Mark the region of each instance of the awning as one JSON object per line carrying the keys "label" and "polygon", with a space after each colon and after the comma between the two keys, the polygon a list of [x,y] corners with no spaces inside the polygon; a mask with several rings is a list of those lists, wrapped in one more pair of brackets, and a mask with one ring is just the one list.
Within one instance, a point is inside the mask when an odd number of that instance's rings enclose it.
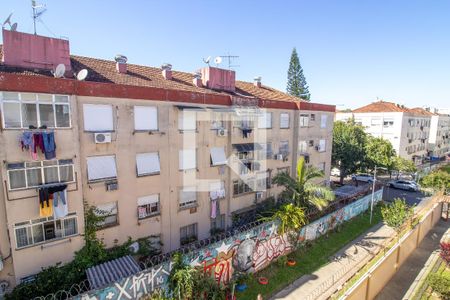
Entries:
{"label": "awning", "polygon": [[227,160],[225,152],[224,147],[212,147],[210,150],[211,157],[212,163],[213,166],[222,165],[223,165],[227,164]]}
{"label": "awning", "polygon": [[203,107],[191,106],[178,105],[174,106],[176,107],[180,110],[190,110],[203,111],[207,110]]}
{"label": "awning", "polygon": [[232,145],[234,149],[238,152],[250,152],[263,149],[263,148],[260,144],[252,143],[247,143],[243,144],[234,144]]}

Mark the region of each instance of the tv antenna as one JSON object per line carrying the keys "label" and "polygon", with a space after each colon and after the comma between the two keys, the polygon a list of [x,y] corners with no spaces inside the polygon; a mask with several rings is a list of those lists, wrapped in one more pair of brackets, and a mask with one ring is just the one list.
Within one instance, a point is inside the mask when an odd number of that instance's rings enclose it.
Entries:
{"label": "tv antenna", "polygon": [[204,57],[203,60],[204,63],[209,65],[211,58],[211,56],[209,56],[205,59]]}
{"label": "tv antenna", "polygon": [[230,69],[230,70],[234,68],[239,67],[239,65],[235,65],[233,64],[233,60],[237,59],[240,57],[235,55],[230,55],[229,53],[226,55],[219,56],[223,59],[226,59],[228,63],[228,69]]}
{"label": "tv antenna", "polygon": [[41,4],[37,4],[35,0],[31,0],[32,7],[33,13],[33,18],[34,32],[35,36],[37,34],[36,27],[36,20],[43,14],[44,14],[47,9],[46,9],[45,5]]}
{"label": "tv antenna", "polygon": [[12,12],[3,23],[2,25],[2,29],[4,29],[7,23],[10,27],[11,32],[12,31],[16,31],[17,29],[17,25],[18,27],[17,23],[13,23],[11,22],[11,18],[13,14]]}

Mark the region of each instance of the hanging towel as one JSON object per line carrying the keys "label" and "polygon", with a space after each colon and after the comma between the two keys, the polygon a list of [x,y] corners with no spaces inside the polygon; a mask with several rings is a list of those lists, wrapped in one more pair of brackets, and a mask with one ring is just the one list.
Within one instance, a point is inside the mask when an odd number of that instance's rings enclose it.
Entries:
{"label": "hanging towel", "polygon": [[[40,217],[48,217],[53,216],[53,202],[52,195],[49,195],[49,197],[48,202],[44,204],[39,206],[40,210]],[[48,206],[47,204],[48,203]]]}
{"label": "hanging towel", "polygon": [[217,215],[217,201],[213,200],[215,201],[211,201],[211,218],[215,219]]}
{"label": "hanging towel", "polygon": [[31,155],[32,155],[32,159],[37,160],[38,157],[37,152],[38,148],[40,148],[42,153],[44,153],[44,147],[43,138],[41,133],[34,133],[33,136],[33,147]]}
{"label": "hanging towel", "polygon": [[57,192],[53,194],[54,199],[53,200],[53,215],[55,219],[57,219],[64,218],[68,213],[67,194],[67,189],[63,191]]}
{"label": "hanging towel", "polygon": [[52,159],[56,157],[56,151],[55,153],[56,147],[56,146],[53,132],[47,132],[49,133],[44,132],[43,134],[42,132],[42,136],[44,148],[45,159]]}
{"label": "hanging towel", "polygon": [[28,131],[24,131],[20,139],[22,151],[25,150],[31,150],[33,146],[33,136],[32,132]]}
{"label": "hanging towel", "polygon": [[50,196],[47,188],[44,187],[39,189],[39,200],[40,208],[44,208],[44,206],[49,206],[49,204]]}

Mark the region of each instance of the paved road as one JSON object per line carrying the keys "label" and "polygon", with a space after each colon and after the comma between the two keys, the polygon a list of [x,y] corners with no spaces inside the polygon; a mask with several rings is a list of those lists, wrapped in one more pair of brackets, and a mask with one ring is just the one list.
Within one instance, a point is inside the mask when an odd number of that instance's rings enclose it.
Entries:
{"label": "paved road", "polygon": [[385,187],[384,190],[383,199],[388,202],[392,202],[395,198],[400,198],[405,199],[405,201],[409,204],[407,205],[412,205],[417,204],[427,197],[423,193],[419,192],[414,192],[406,191],[389,187]]}

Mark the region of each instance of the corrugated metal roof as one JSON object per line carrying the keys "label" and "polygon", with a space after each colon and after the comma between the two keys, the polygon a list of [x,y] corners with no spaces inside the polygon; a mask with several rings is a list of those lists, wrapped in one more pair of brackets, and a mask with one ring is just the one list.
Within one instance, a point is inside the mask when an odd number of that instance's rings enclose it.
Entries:
{"label": "corrugated metal roof", "polygon": [[126,256],[92,267],[86,270],[87,277],[89,281],[91,289],[96,289],[107,285],[111,283],[139,272],[141,271],[141,269],[135,260],[130,256]]}

